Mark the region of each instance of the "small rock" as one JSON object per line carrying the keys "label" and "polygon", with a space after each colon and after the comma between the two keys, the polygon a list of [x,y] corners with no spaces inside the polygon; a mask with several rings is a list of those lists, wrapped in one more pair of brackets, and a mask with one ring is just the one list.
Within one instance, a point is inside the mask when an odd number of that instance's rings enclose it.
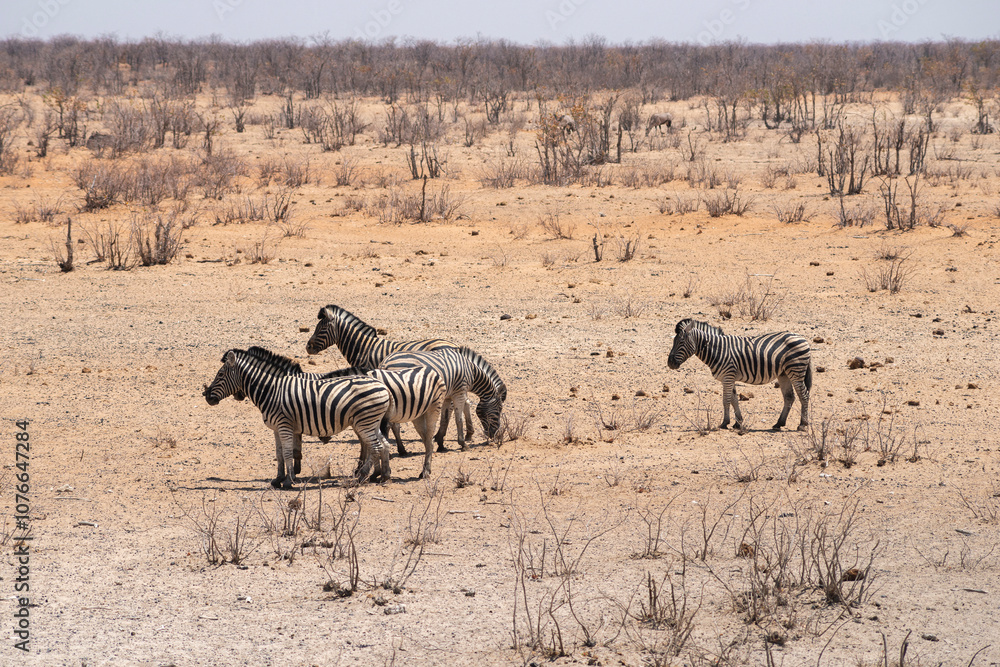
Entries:
{"label": "small rock", "polygon": [[308,327],[299,326],[299,332],[306,332],[310,331],[310,328]]}
{"label": "small rock", "polygon": [[537,314],[533,313],[530,313],[525,316],[526,321],[527,320],[532,320],[537,318]]}
{"label": "small rock", "polygon": [[866,390],[862,387],[859,386],[855,388],[856,393],[857,392],[862,392]]}
{"label": "small rock", "polygon": [[614,358],[615,354],[613,350],[609,348],[606,352],[606,357],[610,358]]}
{"label": "small rock", "polygon": [[375,285],[376,288],[379,288],[383,286],[383,283],[379,282],[376,282]]}
{"label": "small rock", "polygon": [[621,399],[619,398],[621,398],[619,394],[612,394],[611,399],[611,400],[616,401]]}
{"label": "small rock", "polygon": [[968,383],[967,388],[971,390],[975,389],[979,389],[979,388],[978,384],[974,383]]}
{"label": "small rock", "polygon": [[640,389],[635,392],[635,396],[640,397],[646,397],[647,393],[643,390]]}
{"label": "small rock", "polygon": [[828,276],[832,276],[834,275],[834,271],[829,271],[825,273]]}
{"label": "small rock", "polygon": [[661,389],[661,392],[666,393],[668,393],[670,390],[668,385],[664,383]]}
{"label": "small rock", "polygon": [[809,265],[812,266],[818,266],[821,264],[817,261],[810,261]]}
{"label": "small rock", "polygon": [[817,373],[822,373],[826,372],[826,368],[823,366],[817,366],[815,370],[816,370]]}
{"label": "small rock", "polygon": [[415,250],[415,255],[420,256],[430,254],[426,251],[421,249],[416,251]]}
{"label": "small rock", "polygon": [[825,341],[823,337],[817,336],[818,337],[814,337],[813,342],[819,344],[824,343]]}
{"label": "small rock", "polygon": [[477,236],[481,233],[477,230],[472,230],[470,233],[471,236]]}
{"label": "small rock", "polygon": [[751,392],[747,392],[745,393],[739,393],[739,400],[744,402],[748,401],[753,398],[754,398],[754,394]]}
{"label": "small rock", "polygon": [[85,367],[80,371],[83,373],[91,373],[92,371],[89,367]]}
{"label": "small rock", "polygon": [[907,403],[908,406],[912,406],[915,407],[920,405],[920,402],[917,400],[908,400]]}
{"label": "small rock", "polygon": [[682,391],[686,394],[693,394],[694,392],[694,390],[688,387],[684,387]]}
{"label": "small rock", "polygon": [[935,642],[939,641],[939,639],[933,634],[927,633],[923,633],[922,635],[921,633],[921,638],[928,641]]}
{"label": "small rock", "polygon": [[892,357],[886,357],[884,362],[885,364],[889,364],[894,363],[894,358]]}
{"label": "small rock", "polygon": [[397,614],[406,612],[405,604],[397,604],[383,609],[383,613],[386,615]]}
{"label": "small rock", "polygon": [[512,316],[508,314],[503,314],[499,317],[501,321],[508,320],[512,319]]}
{"label": "small rock", "polygon": [[475,590],[470,589],[465,591],[465,596],[470,597],[475,597],[476,594]]}
{"label": "small rock", "polygon": [[377,328],[376,333],[378,334],[376,335],[387,336],[388,334],[388,330],[383,328]]}
{"label": "small rock", "polygon": [[863,358],[859,357],[855,357],[849,361],[848,364],[849,369],[853,370],[857,369],[864,368],[865,364]]}
{"label": "small rock", "polygon": [[939,328],[934,330],[933,333],[934,336],[944,336],[945,334],[944,330]]}
{"label": "small rock", "polygon": [[568,283],[567,286],[570,289],[572,289],[576,287],[577,286],[576,283]]}
{"label": "small rock", "polygon": [[847,570],[842,573],[842,581],[848,582],[849,581],[857,581],[865,579],[865,573],[857,568],[852,568]]}

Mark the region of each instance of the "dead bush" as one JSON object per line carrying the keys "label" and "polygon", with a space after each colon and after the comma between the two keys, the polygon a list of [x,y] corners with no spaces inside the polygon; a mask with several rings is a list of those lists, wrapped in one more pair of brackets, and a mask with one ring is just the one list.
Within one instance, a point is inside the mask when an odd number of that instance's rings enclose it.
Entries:
{"label": "dead bush", "polygon": [[184,226],[172,215],[165,222],[163,214],[139,213],[133,213],[131,224],[131,238],[141,266],[166,265],[175,259],[183,244],[182,234]]}

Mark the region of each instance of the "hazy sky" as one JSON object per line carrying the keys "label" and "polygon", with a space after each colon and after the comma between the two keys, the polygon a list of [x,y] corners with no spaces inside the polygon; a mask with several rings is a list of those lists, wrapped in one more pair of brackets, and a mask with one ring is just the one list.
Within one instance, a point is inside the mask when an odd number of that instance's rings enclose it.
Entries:
{"label": "hazy sky", "polygon": [[706,43],[741,39],[758,43],[826,41],[924,41],[955,37],[971,41],[1000,36],[1000,0],[685,0],[507,0],[503,2],[478,2],[474,0],[281,0],[17,0],[0,0],[0,35],[48,38],[62,33],[88,37],[114,33],[120,40],[134,40],[161,33],[169,37],[198,38],[216,35],[230,42],[293,36],[307,38],[326,33],[331,39],[360,38],[378,40],[391,36],[423,38],[449,43],[459,38],[504,38],[518,43],[563,42],[599,35],[612,43],[658,39],[674,42]]}

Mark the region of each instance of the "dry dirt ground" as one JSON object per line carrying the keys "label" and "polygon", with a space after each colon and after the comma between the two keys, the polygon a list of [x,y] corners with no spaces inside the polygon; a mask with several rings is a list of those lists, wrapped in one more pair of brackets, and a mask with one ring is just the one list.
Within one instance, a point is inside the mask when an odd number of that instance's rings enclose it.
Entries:
{"label": "dry dirt ground", "polygon": [[[267,265],[241,261],[268,230],[260,223],[213,227],[209,215],[184,233],[185,248],[171,265],[110,272],[80,243],[75,271],[60,274],[50,251],[66,226],[12,222],[14,206],[56,196],[79,228],[127,217],[127,207],[77,215],[81,195],[69,173],[90,153],[57,145],[52,156],[0,181],[0,307],[3,311],[0,413],[4,417],[2,586],[7,630],[0,663],[37,665],[418,665],[544,663],[617,665],[882,664],[883,645],[893,662],[907,640],[906,665],[1000,665],[998,350],[998,138],[947,135],[970,124],[969,109],[957,101],[941,110],[933,147],[959,149],[937,166],[972,165],[973,177],[927,186],[931,200],[946,207],[943,226],[888,233],[882,224],[840,228],[824,182],[812,171],[770,190],[757,182],[764,168],[808,159],[816,148],[752,126],[747,139],[727,144],[703,136],[706,164],[739,174],[756,204],[746,216],[663,215],[658,200],[699,194],[680,179],[655,188],[530,185],[499,191],[480,187],[476,172],[504,138],[494,136],[472,149],[450,143],[447,185],[463,202],[457,220],[387,226],[342,206],[344,196],[374,196],[376,185],[335,188],[330,174],[346,155],[364,170],[398,172],[404,192],[420,188],[405,178],[402,150],[376,144],[370,131],[340,154],[324,154],[290,130],[268,142],[257,125],[238,136],[229,124],[217,141],[254,161],[265,155],[310,155],[313,178],[295,194],[297,219],[309,223],[304,236],[283,239]],[[201,393],[228,348],[262,345],[323,371],[345,365],[335,348],[307,360],[305,349],[319,306],[343,306],[396,340],[439,337],[470,345],[493,363],[509,386],[508,422],[518,439],[486,444],[479,429],[469,450],[434,454],[432,480],[417,480],[421,456],[392,458],[392,482],[355,488],[349,483],[358,445],[348,431],[327,444],[305,438],[305,470],[332,473],[291,492],[272,491],[273,439],[250,402],[207,405]],[[812,433],[768,431],[780,408],[780,392],[770,386],[741,386],[747,433],[709,429],[721,420],[720,386],[696,358],[673,372],[665,364],[677,320],[691,315],[737,332],[797,331],[813,342]],[[15,420],[30,420],[30,654],[13,648],[14,591]],[[777,309],[767,322],[753,321],[738,298],[727,321],[716,306],[749,280],[758,295],[769,284]],[[893,248],[907,256],[902,291],[867,291],[863,277],[888,267]],[[680,151],[661,141],[626,160],[684,168]],[[770,205],[802,202],[814,214],[808,222],[780,224]],[[705,113],[686,103],[668,107],[696,133]],[[357,591],[345,598],[336,593],[350,582],[350,542],[356,549]],[[234,540],[240,563],[210,564],[210,536],[228,562]],[[635,259],[619,262],[617,240],[641,240]],[[526,162],[535,161],[530,125],[518,137]],[[557,239],[538,222],[555,215],[569,238]],[[592,236],[606,234],[605,259],[594,262]],[[403,428],[409,450],[415,451],[414,430]]]}

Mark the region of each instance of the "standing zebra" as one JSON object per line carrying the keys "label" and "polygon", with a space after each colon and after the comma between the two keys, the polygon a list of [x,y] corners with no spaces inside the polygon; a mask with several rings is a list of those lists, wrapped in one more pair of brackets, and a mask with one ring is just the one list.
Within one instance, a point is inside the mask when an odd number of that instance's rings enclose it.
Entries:
{"label": "standing zebra", "polygon": [[445,449],[443,444],[448,422],[448,404],[454,408],[460,449],[467,450],[466,438],[462,425],[462,417],[468,405],[468,393],[474,393],[479,399],[476,411],[487,438],[493,439],[499,430],[501,412],[506,395],[506,388],[493,367],[476,352],[466,347],[444,348],[433,351],[401,351],[393,353],[383,360],[380,368],[394,370],[424,366],[430,367],[437,371],[446,385],[445,408],[442,413],[441,425],[435,437],[440,452]]}
{"label": "standing zebra", "polygon": [[[432,430],[440,415],[446,394],[446,386],[438,372],[430,367],[416,367],[397,370],[374,369],[366,373],[359,368],[351,367],[325,374],[321,377],[369,376],[383,383],[389,391],[393,399],[393,408],[386,414],[380,429],[384,437],[386,433],[385,421],[394,425],[412,421],[424,445],[425,453],[424,462],[420,478],[428,478],[431,472],[432,440]],[[399,437],[398,428],[393,428],[396,432],[398,453],[402,456],[407,455]]]}
{"label": "standing zebra", "polygon": [[[307,354],[316,355],[331,346],[337,346],[349,365],[365,372],[377,368],[385,357],[394,352],[402,350],[433,350],[445,348],[456,348],[460,346],[442,339],[428,339],[402,342],[398,341],[391,341],[378,337],[376,329],[342,307],[331,304],[320,309],[316,327],[306,346]],[[471,412],[466,412],[465,416],[468,423],[466,438],[471,438],[473,434]],[[398,426],[392,425],[397,441],[398,449],[402,447]]]}
{"label": "standing zebra", "polygon": [[301,439],[303,434],[321,437],[330,437],[351,426],[361,442],[363,460],[355,474],[364,481],[372,474],[373,460],[378,462],[376,476],[381,482],[389,479],[388,445],[378,428],[383,417],[393,410],[391,393],[381,382],[369,377],[347,377],[326,379],[294,373],[296,362],[258,347],[249,350],[231,349],[222,358],[223,364],[210,385],[206,386],[203,393],[209,405],[216,405],[225,397],[231,395],[238,401],[248,397],[261,412],[265,424],[274,431],[277,462],[277,477],[270,483],[275,487],[291,488],[296,482],[295,473],[301,469]]}
{"label": "standing zebra", "polygon": [[753,337],[744,337],[724,334],[721,329],[706,323],[685,318],[676,324],[674,342],[668,357],[668,368],[677,369],[693,354],[708,365],[714,377],[723,384],[723,398],[724,416],[720,428],[728,428],[730,404],[734,410],[737,428],[742,428],[743,421],[735,388],[735,381],[761,385],[777,379],[785,402],[778,420],[772,428],[779,431],[784,425],[797,392],[801,406],[801,416],[798,430],[805,430],[808,425],[808,403],[812,380],[809,342],[801,336],[786,332],[774,333]]}

